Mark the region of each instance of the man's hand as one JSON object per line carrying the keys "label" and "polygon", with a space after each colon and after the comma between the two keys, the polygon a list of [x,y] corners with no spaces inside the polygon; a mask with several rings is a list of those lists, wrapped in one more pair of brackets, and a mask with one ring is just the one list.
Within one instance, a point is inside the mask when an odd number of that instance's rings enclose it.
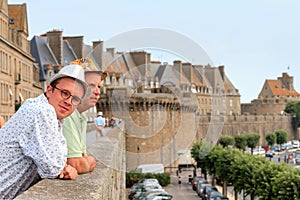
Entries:
{"label": "man's hand", "polygon": [[70,165],[66,165],[61,173],[60,172],[59,178],[62,179],[68,179],[75,180],[77,178],[78,174],[76,169]]}
{"label": "man's hand", "polygon": [[88,155],[84,153],[82,154],[83,158],[85,158],[87,160],[90,166],[90,170],[88,171],[92,172],[94,169],[96,165],[96,162],[94,158],[95,157],[89,156]]}

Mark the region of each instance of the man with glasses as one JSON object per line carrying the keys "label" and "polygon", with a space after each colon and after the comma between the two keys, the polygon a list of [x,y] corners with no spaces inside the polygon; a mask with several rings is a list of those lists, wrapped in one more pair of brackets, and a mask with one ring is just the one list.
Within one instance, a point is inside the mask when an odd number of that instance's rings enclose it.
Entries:
{"label": "man with glasses", "polygon": [[87,60],[80,59],[82,60],[76,60],[72,62],[80,65],[84,68],[85,74],[85,79],[87,84],[89,88],[89,95],[85,98],[83,98],[77,109],[67,118],[65,120],[63,127],[63,133],[67,141],[68,151],[68,155],[67,164],[74,166],[79,174],[87,173],[93,171],[96,165],[96,162],[93,156],[88,155],[86,147],[87,122],[88,120],[85,112],[89,109],[95,106],[98,101],[99,100],[102,86],[102,80],[106,77],[106,73],[102,73],[98,68]]}
{"label": "man with glasses", "polygon": [[64,67],[56,74],[51,78],[45,92],[36,98],[27,99],[24,103],[18,110],[6,123],[0,130],[0,199],[12,199],[17,195],[21,193],[37,182],[42,178],[76,179],[78,174],[76,169],[66,164],[67,158],[67,148],[66,141],[62,133],[62,127],[63,119],[67,117],[77,108],[87,91],[87,85],[84,78],[84,72],[81,66],[75,65],[70,65]]}

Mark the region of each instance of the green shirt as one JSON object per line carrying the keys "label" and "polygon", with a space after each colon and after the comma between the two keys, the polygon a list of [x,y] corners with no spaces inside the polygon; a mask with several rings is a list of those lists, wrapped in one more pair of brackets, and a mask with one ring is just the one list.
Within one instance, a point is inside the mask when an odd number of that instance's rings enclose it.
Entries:
{"label": "green shirt", "polygon": [[63,125],[63,129],[62,129],[64,137],[66,138],[68,150],[68,154],[67,157],[70,158],[82,157],[82,153],[86,153],[86,135],[87,121],[87,117],[85,113],[80,114],[76,109],[70,116],[65,119]]}

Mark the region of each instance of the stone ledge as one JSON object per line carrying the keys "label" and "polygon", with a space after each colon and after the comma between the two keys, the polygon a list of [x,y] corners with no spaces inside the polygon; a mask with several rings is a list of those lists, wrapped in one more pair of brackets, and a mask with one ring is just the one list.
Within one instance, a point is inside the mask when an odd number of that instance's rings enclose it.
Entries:
{"label": "stone ledge", "polygon": [[[119,199],[124,199],[126,194],[125,189],[125,139],[124,133],[120,127],[124,126],[120,126],[112,129],[107,134],[108,136],[100,139],[90,146],[88,148],[89,153],[93,155],[97,161],[97,165],[94,171],[90,173],[79,175],[76,180],[45,179],[39,182],[14,199],[21,200],[43,200],[72,199],[76,200],[87,199],[97,199],[102,200],[112,199],[110,200]],[[92,132],[89,134],[93,134],[93,130]]]}

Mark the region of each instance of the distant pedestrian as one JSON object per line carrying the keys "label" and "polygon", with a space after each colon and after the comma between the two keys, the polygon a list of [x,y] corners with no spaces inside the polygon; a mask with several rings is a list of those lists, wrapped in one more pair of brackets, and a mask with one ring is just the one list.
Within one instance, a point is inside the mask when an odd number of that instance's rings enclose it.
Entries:
{"label": "distant pedestrian", "polygon": [[106,121],[104,117],[103,118],[103,114],[102,112],[98,112],[97,116],[94,121],[94,123],[97,129],[98,133],[97,135],[103,136],[103,130],[106,124]]}
{"label": "distant pedestrian", "polygon": [[285,153],[284,158],[284,162],[287,163],[287,157]]}
{"label": "distant pedestrian", "polygon": [[110,126],[112,129],[115,125],[116,119],[114,115],[112,115],[110,121]]}
{"label": "distant pedestrian", "polygon": [[182,179],[181,181],[181,176],[179,176],[178,179],[178,183],[179,189],[181,187]]}
{"label": "distant pedestrian", "polygon": [[109,123],[111,124],[109,126],[112,128],[118,126],[119,123],[121,123],[121,119],[117,118],[113,115],[112,115]]}

